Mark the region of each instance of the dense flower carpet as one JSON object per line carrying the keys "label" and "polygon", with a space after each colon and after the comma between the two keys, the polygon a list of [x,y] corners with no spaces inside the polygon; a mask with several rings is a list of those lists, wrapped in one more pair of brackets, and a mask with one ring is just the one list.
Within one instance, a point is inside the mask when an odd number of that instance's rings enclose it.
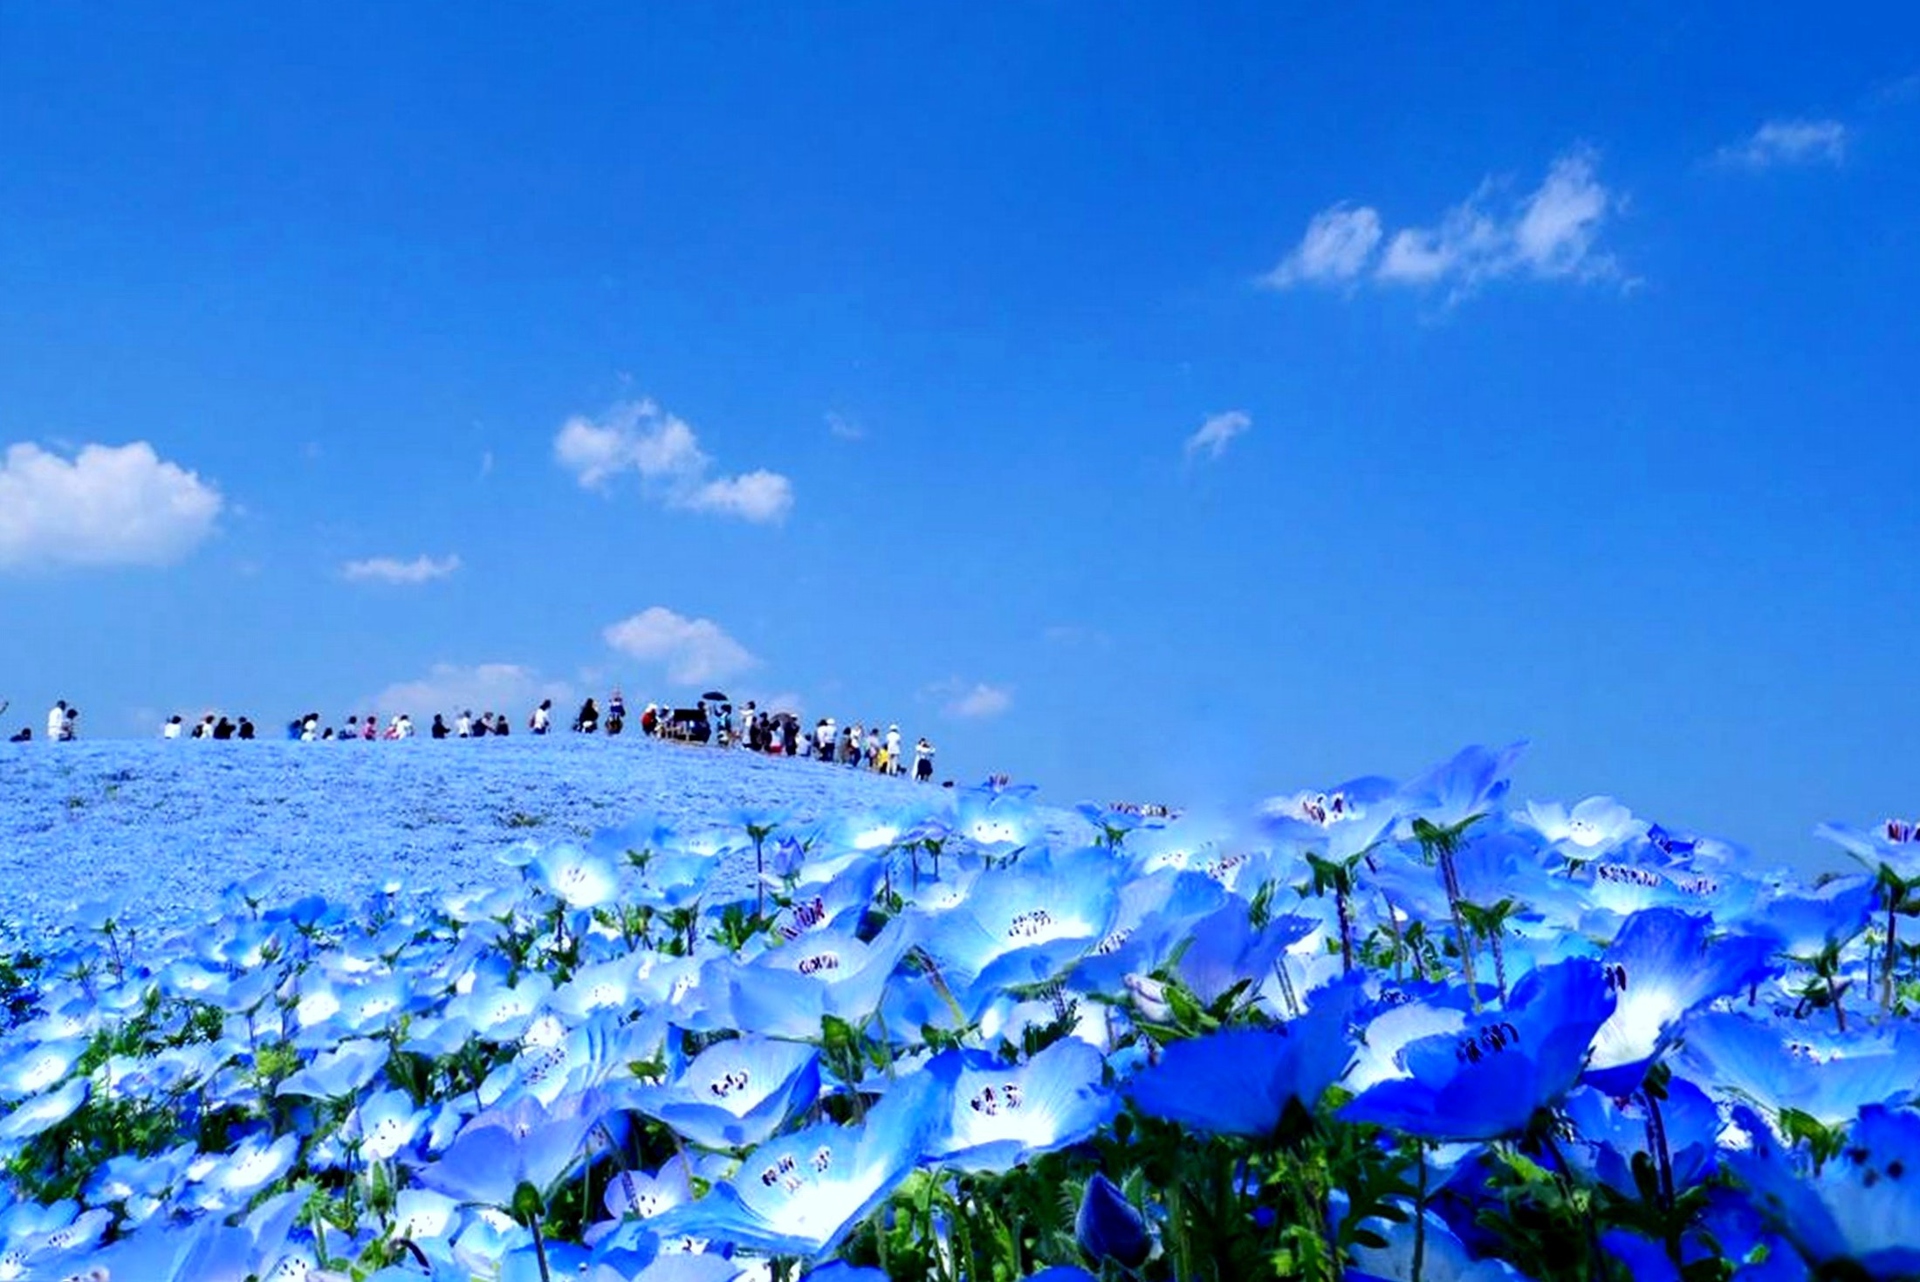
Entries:
{"label": "dense flower carpet", "polygon": [[[754,804],[710,804],[713,755],[661,756],[618,814],[534,787],[477,799],[400,781],[453,759],[266,756],[289,805],[309,805],[336,769],[343,849],[320,890],[240,851],[263,828],[149,831],[134,803],[89,902],[61,916],[58,815],[40,807],[0,838],[41,861],[6,866],[9,939],[0,968],[0,1278],[126,1282],[852,1279],[1772,1279],[1920,1277],[1920,1063],[1910,1011],[1920,1000],[1920,843],[1906,824],[1828,830],[1859,871],[1808,885],[1722,842],[1661,827],[1602,797],[1567,807],[1508,800],[1513,753],[1472,748],[1413,781],[1366,779],[1273,801],[1241,826],[1104,809],[1046,810],[1023,788],[878,786],[793,762],[748,778]],[[233,759],[138,756],[117,770],[99,750],[30,767],[70,771],[79,811],[139,795],[157,773],[214,801]],[[235,845],[231,885],[194,887],[210,864],[167,847]],[[643,758],[552,754],[556,772],[639,768]],[[420,809],[428,851],[394,817]]]}

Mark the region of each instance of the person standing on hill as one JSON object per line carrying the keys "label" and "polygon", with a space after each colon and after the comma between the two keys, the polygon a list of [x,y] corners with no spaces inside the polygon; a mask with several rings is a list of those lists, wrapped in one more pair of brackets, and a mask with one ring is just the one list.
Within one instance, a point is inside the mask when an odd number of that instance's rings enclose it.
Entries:
{"label": "person standing on hill", "polygon": [[62,698],[49,710],[46,721],[47,740],[57,742],[62,738],[67,716],[67,702]]}
{"label": "person standing on hill", "polygon": [[183,721],[179,714],[173,714],[163,728],[163,738],[169,740],[175,740],[181,737]]}
{"label": "person standing on hill", "polygon": [[550,726],[552,702],[550,698],[542,700],[531,716],[529,727],[532,733],[536,735],[547,735]]}
{"label": "person standing on hill", "polygon": [[935,748],[926,737],[921,736],[915,746],[914,778],[915,782],[930,782],[933,774],[933,762],[935,754]]}

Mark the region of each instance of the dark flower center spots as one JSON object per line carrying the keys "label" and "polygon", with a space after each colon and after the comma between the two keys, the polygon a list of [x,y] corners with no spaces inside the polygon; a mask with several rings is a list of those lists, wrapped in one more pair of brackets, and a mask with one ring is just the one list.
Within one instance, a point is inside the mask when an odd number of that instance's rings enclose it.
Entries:
{"label": "dark flower center spots", "polygon": [[1044,908],[1037,908],[1016,915],[1011,921],[1007,933],[1010,938],[1034,938],[1040,935],[1053,921],[1052,915]]}
{"label": "dark flower center spots", "polygon": [[744,1069],[727,1072],[708,1084],[709,1090],[715,1096],[723,1099],[746,1089],[750,1083],[750,1074]]}
{"label": "dark flower center spots", "polygon": [[777,1161],[763,1169],[759,1177],[763,1186],[770,1188],[783,1185],[791,1192],[798,1187],[799,1181],[793,1177],[797,1169],[797,1164],[791,1155],[783,1155]]}
{"label": "dark flower center spots", "polygon": [[1627,968],[1622,964],[1613,964],[1602,967],[1608,989],[1614,992],[1625,992],[1628,986],[1628,975]]}
{"label": "dark flower center spots", "polygon": [[825,920],[827,914],[823,898],[817,897],[812,900],[794,905],[791,920],[780,928],[785,939],[792,940],[800,934]]}
{"label": "dark flower center spots", "polygon": [[1610,864],[1595,865],[1595,875],[1600,880],[1620,884],[1634,885],[1646,888],[1659,888],[1664,882],[1658,873],[1626,865]]}
{"label": "dark flower center spots", "polygon": [[799,973],[807,976],[838,969],[841,961],[836,954],[828,952],[810,956],[801,960],[796,968]]}
{"label": "dark flower center spots", "polygon": [[1509,1022],[1484,1026],[1477,1036],[1460,1039],[1455,1050],[1459,1063],[1478,1064],[1484,1059],[1520,1045],[1519,1030]]}
{"label": "dark flower center spots", "polygon": [[1004,1082],[997,1093],[993,1085],[987,1085],[970,1099],[970,1107],[977,1113],[987,1116],[996,1116],[1003,1111],[1011,1112],[1020,1109],[1022,1102],[1020,1086],[1013,1082]]}

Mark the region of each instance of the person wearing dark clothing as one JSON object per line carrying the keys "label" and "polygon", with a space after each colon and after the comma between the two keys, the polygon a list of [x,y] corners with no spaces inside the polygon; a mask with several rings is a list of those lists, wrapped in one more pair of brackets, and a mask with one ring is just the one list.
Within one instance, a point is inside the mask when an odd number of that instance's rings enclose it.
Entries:
{"label": "person wearing dark clothing", "polygon": [[232,739],[235,729],[234,725],[227,717],[221,716],[214,728],[211,737],[216,740],[224,741]]}
{"label": "person wearing dark clothing", "polygon": [[239,720],[237,728],[237,739],[250,741],[256,739],[256,728],[249,718],[242,716]]}
{"label": "person wearing dark clothing", "polygon": [[596,734],[599,727],[599,714],[594,698],[588,697],[582,704],[573,726],[575,733]]}
{"label": "person wearing dark clothing", "polygon": [[31,726],[23,727],[9,738],[9,743],[19,743],[30,742],[33,736]]}
{"label": "person wearing dark clothing", "polygon": [[431,738],[438,740],[448,737],[450,732],[442,714],[436,713],[430,730]]}

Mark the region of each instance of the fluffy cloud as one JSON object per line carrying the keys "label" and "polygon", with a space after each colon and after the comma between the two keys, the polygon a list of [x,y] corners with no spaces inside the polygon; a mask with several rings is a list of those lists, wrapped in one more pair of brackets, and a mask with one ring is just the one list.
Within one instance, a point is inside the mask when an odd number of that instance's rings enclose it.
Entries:
{"label": "fluffy cloud", "polygon": [[605,628],[602,636],[610,647],[638,660],[663,664],[670,681],[685,685],[701,685],[724,680],[758,666],[758,660],[711,619],[689,619],[665,607],[655,606]]}
{"label": "fluffy cloud", "polygon": [[859,441],[865,439],[866,431],[859,423],[836,412],[827,412],[825,419],[830,435],[836,439],[847,441]]}
{"label": "fluffy cloud", "polygon": [[790,511],[793,500],[791,484],[786,477],[766,470],[757,470],[750,473],[705,482],[676,500],[676,505],[697,510],[735,516],[752,522],[778,522]]}
{"label": "fluffy cloud", "polygon": [[1336,284],[1349,282],[1361,273],[1382,236],[1382,224],[1377,210],[1364,206],[1356,208],[1341,204],[1322,211],[1311,219],[1302,241],[1263,281],[1274,288],[1285,288],[1300,284]]}
{"label": "fluffy cloud", "polygon": [[438,559],[422,554],[409,561],[388,557],[378,557],[345,563],[341,572],[349,581],[367,581],[401,585],[414,585],[449,576],[459,569],[462,563],[457,554]]}
{"label": "fluffy cloud", "polygon": [[1250,429],[1253,421],[1245,411],[1234,410],[1210,416],[1185,442],[1184,451],[1189,459],[1203,451],[1210,460],[1219,458],[1230,442]]}
{"label": "fluffy cloud", "polygon": [[1385,237],[1379,215],[1370,207],[1335,206],[1313,217],[1299,246],[1262,282],[1276,288],[1343,284],[1366,278],[1379,284],[1421,287],[1448,285],[1458,297],[1486,282],[1514,276],[1545,280],[1592,280],[1617,276],[1617,264],[1596,246],[1608,216],[1621,201],[1597,179],[1593,154],[1581,147],[1556,158],[1539,186],[1516,201],[1501,201],[1505,183],[1490,179],[1431,225],[1404,227]]}
{"label": "fluffy cloud", "polygon": [[941,699],[944,712],[951,717],[966,719],[988,719],[1004,713],[1013,705],[1012,692],[1006,687],[977,682],[970,686],[961,681],[949,679],[930,688],[928,692]]}
{"label": "fluffy cloud", "polygon": [[1786,119],[1765,122],[1751,136],[1716,153],[1715,161],[1724,166],[1758,171],[1783,166],[1826,164],[1837,166],[1843,162],[1850,132],[1842,122],[1830,119]]}
{"label": "fluffy cloud", "polygon": [[576,694],[568,683],[545,679],[533,669],[512,663],[486,663],[468,666],[441,663],[432,666],[425,678],[394,684],[363,700],[359,707],[386,714],[405,712],[424,726],[436,712],[455,716],[462,710],[503,712],[513,718],[517,730],[533,707],[546,698],[564,707]]}
{"label": "fluffy cloud", "polygon": [[663,410],[649,398],[617,405],[600,420],[576,415],[565,422],[554,439],[555,460],[585,488],[604,491],[615,478],[630,472],[670,506],[731,516],[755,522],[775,522],[783,519],[792,506],[792,487],[786,477],[762,469],[732,477],[709,477],[712,460],[701,448],[695,431],[682,419]]}
{"label": "fluffy cloud", "polygon": [[71,460],[28,443],[10,445],[0,465],[0,568],[135,565],[164,565],[180,560],[211,534],[225,501],[217,488],[177,465],[160,459],[150,444],[140,441],[120,447],[88,444]]}

